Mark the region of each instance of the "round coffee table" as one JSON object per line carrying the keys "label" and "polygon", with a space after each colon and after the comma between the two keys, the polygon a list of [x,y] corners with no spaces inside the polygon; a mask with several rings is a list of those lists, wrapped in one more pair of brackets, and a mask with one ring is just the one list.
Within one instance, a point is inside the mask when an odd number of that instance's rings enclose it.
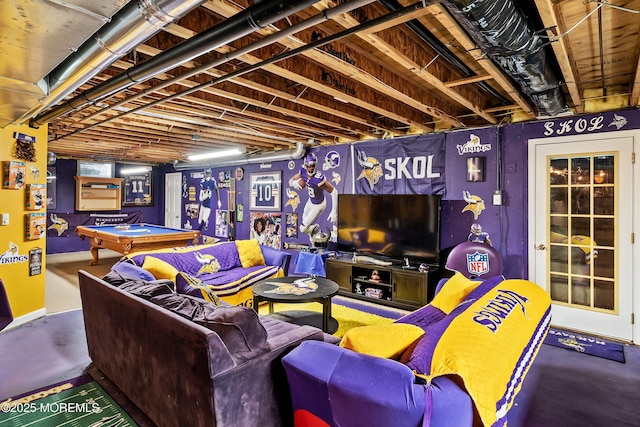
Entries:
{"label": "round coffee table", "polygon": [[[269,305],[269,312],[272,316],[291,323],[309,325],[319,327],[325,332],[333,333],[337,330],[338,322],[331,317],[331,298],[339,291],[339,286],[334,282],[325,278],[299,277],[291,276],[287,277],[263,280],[253,285],[253,306],[257,313],[260,301],[267,301]],[[322,314],[304,310],[291,310],[274,313],[273,302],[288,303],[296,303],[317,302],[322,304]]]}

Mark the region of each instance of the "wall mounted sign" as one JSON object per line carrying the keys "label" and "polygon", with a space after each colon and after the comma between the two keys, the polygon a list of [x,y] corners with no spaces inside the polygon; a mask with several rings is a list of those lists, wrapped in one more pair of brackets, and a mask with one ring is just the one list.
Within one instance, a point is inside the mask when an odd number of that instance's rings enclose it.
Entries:
{"label": "wall mounted sign", "polygon": [[476,157],[468,157],[466,160],[467,171],[466,174],[466,182],[485,182],[485,157],[478,156]]}
{"label": "wall mounted sign", "polygon": [[42,248],[36,247],[29,251],[29,276],[38,275],[42,273]]}

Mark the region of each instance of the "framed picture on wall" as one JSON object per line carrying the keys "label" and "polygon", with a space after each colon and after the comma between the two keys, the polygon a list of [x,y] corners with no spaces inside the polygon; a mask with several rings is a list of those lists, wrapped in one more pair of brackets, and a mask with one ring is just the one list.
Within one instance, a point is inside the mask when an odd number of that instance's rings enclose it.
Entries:
{"label": "framed picture on wall", "polygon": [[228,210],[216,210],[215,232],[215,236],[220,237],[228,237],[229,227],[228,214]]}
{"label": "framed picture on wall", "polygon": [[281,211],[281,192],[282,187],[281,178],[281,170],[272,172],[252,173],[250,176],[251,195],[250,196],[250,210],[273,211]]}
{"label": "framed picture on wall", "polygon": [[153,206],[152,187],[152,172],[148,170],[148,172],[131,175],[123,176],[123,206]]}

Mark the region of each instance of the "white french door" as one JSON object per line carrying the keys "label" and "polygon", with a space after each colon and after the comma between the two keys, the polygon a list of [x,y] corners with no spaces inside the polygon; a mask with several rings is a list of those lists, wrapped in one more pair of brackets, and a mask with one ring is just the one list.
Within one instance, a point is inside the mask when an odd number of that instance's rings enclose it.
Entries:
{"label": "white french door", "polygon": [[638,281],[635,276],[633,243],[634,217],[635,166],[632,160],[635,145],[640,133],[623,131],[605,134],[537,139],[529,141],[529,205],[530,279],[545,289],[552,299],[552,325],[618,339],[632,341],[634,337],[632,318],[634,303],[634,287]]}

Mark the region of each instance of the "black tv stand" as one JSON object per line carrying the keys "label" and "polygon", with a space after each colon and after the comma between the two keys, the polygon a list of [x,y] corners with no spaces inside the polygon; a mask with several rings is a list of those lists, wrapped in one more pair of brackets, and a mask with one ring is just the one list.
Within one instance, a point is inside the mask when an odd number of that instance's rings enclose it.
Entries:
{"label": "black tv stand", "polygon": [[414,310],[423,306],[433,299],[434,292],[442,273],[438,264],[427,264],[428,268],[427,272],[420,272],[415,267],[407,269],[397,265],[380,265],[362,262],[354,262],[353,257],[341,257],[334,259],[327,259],[325,267],[327,278],[336,282],[340,286],[339,294],[385,305],[408,310]]}

